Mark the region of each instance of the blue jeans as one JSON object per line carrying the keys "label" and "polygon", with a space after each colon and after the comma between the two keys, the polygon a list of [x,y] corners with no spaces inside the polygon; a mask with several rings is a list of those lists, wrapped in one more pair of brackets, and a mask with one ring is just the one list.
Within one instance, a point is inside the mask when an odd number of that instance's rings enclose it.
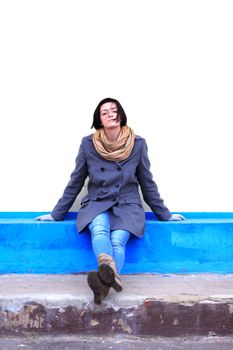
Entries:
{"label": "blue jeans", "polygon": [[113,257],[116,265],[117,271],[119,274],[124,264],[125,258],[125,248],[131,234],[125,230],[116,230],[110,231],[110,220],[108,211],[105,211],[94,218],[92,222],[88,226],[91,233],[92,245],[94,253],[97,259],[101,253],[105,253]]}

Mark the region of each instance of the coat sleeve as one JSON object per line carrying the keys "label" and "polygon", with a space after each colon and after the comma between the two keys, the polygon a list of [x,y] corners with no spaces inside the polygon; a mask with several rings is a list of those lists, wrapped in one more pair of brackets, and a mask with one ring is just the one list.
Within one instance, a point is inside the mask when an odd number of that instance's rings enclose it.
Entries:
{"label": "coat sleeve", "polygon": [[156,214],[159,219],[165,221],[170,219],[171,215],[170,211],[168,209],[164,204],[164,202],[159,193],[158,188],[153,178],[152,174],[150,170],[150,162],[148,156],[147,145],[144,139],[143,142],[140,160],[136,173],[142,192],[144,200],[148,204],[152,211]]}
{"label": "coat sleeve", "polygon": [[54,208],[51,213],[52,217],[56,220],[63,220],[80,192],[84,184],[86,178],[88,174],[86,159],[85,155],[85,151],[84,138],[81,144],[79,150],[76,160],[76,165],[74,171],[71,173],[70,180],[65,188],[62,196]]}

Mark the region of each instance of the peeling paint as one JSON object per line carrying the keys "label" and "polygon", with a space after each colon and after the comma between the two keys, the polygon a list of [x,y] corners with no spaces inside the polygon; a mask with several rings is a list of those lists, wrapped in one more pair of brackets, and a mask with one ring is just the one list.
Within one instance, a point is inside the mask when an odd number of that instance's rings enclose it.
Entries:
{"label": "peeling paint", "polygon": [[192,308],[185,303],[181,302],[168,303],[155,300],[150,300],[150,307],[146,304],[142,303],[139,307],[121,307],[120,312],[115,312],[107,303],[97,307],[93,304],[88,307],[80,307],[80,303],[74,304],[64,307],[64,303],[55,306],[43,301],[41,303],[33,302],[25,302],[20,304],[17,299],[14,306],[12,298],[10,303],[3,302],[4,306],[0,314],[0,334],[25,334],[33,332],[38,333],[53,333],[64,332],[76,334],[91,334],[99,336],[105,334],[126,334],[130,335],[173,336],[179,336],[190,334],[197,335],[201,333],[207,335],[213,331],[218,335],[233,334],[233,305],[230,301],[211,303],[204,299],[205,303],[196,302],[192,304]]}
{"label": "peeling paint", "polygon": [[232,314],[233,314],[233,304],[229,304],[228,307],[229,305],[229,313]]}
{"label": "peeling paint", "polygon": [[63,308],[59,308],[59,313],[65,313],[65,309]]}
{"label": "peeling paint", "polygon": [[216,332],[212,331],[209,331],[208,334],[208,336],[216,336],[217,335]]}
{"label": "peeling paint", "polygon": [[160,323],[163,324],[164,324],[164,320],[162,315],[160,313]]}
{"label": "peeling paint", "polygon": [[23,307],[22,303],[18,303],[13,301],[9,301],[9,302],[3,304],[2,306],[3,310],[5,310],[7,312],[17,313],[20,312]]}
{"label": "peeling paint", "polygon": [[85,310],[82,310],[81,314],[80,312],[80,318],[82,318],[85,313]]}
{"label": "peeling paint", "polygon": [[6,328],[15,328],[20,327],[24,329],[28,328],[35,329],[41,329],[45,320],[43,315],[39,314],[35,312],[40,311],[38,305],[28,305],[23,307],[21,307],[19,311],[21,312],[16,312],[9,310],[6,313],[5,320]]}
{"label": "peeling paint", "polygon": [[132,330],[130,326],[126,324],[122,318],[120,318],[117,323],[119,327],[120,327],[122,331],[127,332],[129,334],[133,333],[132,332]]}
{"label": "peeling paint", "polygon": [[90,324],[92,326],[96,326],[100,324],[100,322],[96,319],[91,319]]}

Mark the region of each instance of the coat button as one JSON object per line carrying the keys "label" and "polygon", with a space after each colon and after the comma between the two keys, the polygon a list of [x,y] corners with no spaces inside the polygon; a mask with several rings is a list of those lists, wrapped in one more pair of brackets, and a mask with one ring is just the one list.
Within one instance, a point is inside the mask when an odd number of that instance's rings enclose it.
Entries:
{"label": "coat button", "polygon": [[115,187],[118,188],[119,186],[119,184],[115,184]]}
{"label": "coat button", "polygon": [[102,167],[99,169],[103,172],[106,170],[104,169],[106,168]]}
{"label": "coat button", "polygon": [[121,167],[119,165],[117,168],[117,171],[121,172],[119,171],[121,171]]}

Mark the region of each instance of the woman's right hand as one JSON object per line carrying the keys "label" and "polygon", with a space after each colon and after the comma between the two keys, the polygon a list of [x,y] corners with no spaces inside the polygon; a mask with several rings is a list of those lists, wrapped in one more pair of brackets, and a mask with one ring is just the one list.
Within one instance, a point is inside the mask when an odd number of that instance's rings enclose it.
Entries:
{"label": "woman's right hand", "polygon": [[35,220],[44,221],[55,221],[55,220],[52,216],[51,214],[44,214],[46,215],[42,215],[35,218]]}

